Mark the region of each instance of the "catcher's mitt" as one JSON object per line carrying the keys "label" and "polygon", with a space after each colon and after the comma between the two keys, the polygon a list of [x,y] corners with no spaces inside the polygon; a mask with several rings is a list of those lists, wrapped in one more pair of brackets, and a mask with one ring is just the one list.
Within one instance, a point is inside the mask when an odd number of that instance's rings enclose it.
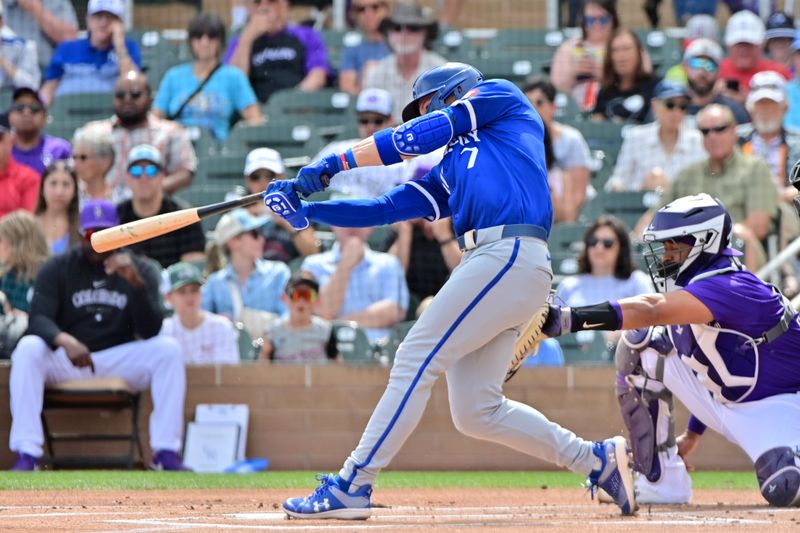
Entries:
{"label": "catcher's mitt", "polygon": [[530,355],[537,355],[541,341],[547,338],[542,332],[542,328],[548,315],[549,309],[549,303],[545,302],[534,314],[525,326],[516,342],[513,357],[511,361],[504,381],[507,382],[511,379]]}

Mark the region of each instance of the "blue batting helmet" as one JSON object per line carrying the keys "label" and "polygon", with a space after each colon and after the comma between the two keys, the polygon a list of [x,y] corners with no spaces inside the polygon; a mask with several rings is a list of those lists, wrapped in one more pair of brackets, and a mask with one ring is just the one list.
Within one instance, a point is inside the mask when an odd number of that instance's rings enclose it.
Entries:
{"label": "blue batting helmet", "polygon": [[484,80],[483,74],[472,66],[463,63],[451,62],[429,70],[420,75],[415,81],[412,90],[413,101],[406,105],[402,113],[402,120],[406,122],[420,116],[418,103],[423,97],[434,94],[430,104],[429,111],[435,111],[446,107],[445,101],[452,93],[457,99],[462,97],[465,93]]}
{"label": "blue batting helmet", "polygon": [[[705,193],[683,197],[664,206],[656,212],[650,224],[643,234],[643,241],[650,248],[644,255],[650,274],[657,289],[666,292],[677,286],[681,287],[686,286],[693,277],[699,274],[709,265],[724,255],[730,256],[742,254],[730,248],[730,241],[732,230],[732,220],[724,205],[717,199]],[[670,260],[666,259],[665,242],[681,243],[691,245],[681,253],[669,253]]]}

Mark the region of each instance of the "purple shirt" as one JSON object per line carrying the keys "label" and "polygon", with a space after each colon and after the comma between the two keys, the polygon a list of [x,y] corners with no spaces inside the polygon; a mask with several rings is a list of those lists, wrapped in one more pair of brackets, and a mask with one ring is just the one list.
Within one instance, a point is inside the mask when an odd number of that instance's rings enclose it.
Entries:
{"label": "purple shirt", "polygon": [[[772,342],[763,342],[755,349],[743,334],[756,339],[776,325],[783,315],[781,297],[768,285],[748,271],[724,273],[691,283],[683,289],[697,298],[712,312],[716,327],[697,325],[671,326],[671,334],[679,355],[698,375],[698,379],[721,400],[734,401],[754,401],[779,394],[800,392],[800,324],[796,313],[787,331]],[[730,258],[722,258],[707,270],[726,267]],[[697,338],[701,333],[703,348],[699,346]]]}
{"label": "purple shirt", "polygon": [[12,151],[13,156],[18,162],[31,168],[41,175],[43,174],[46,168],[56,160],[65,160],[70,158],[72,153],[70,143],[63,139],[44,134],[41,138],[39,144],[34,148],[30,150],[21,150],[14,144]]}
{"label": "purple shirt", "polygon": [[[263,34],[253,41],[250,57],[250,67],[249,80],[260,102],[265,102],[274,91],[297,86],[312,69],[322,68],[329,73],[327,51],[320,33],[311,27],[296,25],[290,25],[276,34]],[[237,35],[231,39],[224,60],[225,64],[230,62],[241,38]]]}

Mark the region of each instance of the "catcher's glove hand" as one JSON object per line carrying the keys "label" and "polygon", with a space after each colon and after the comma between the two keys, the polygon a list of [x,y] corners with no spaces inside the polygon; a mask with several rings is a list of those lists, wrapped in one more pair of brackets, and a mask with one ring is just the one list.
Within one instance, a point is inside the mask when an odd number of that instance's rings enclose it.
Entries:
{"label": "catcher's glove hand", "polygon": [[549,302],[545,302],[534,314],[525,326],[516,342],[513,357],[511,361],[504,381],[507,382],[513,377],[528,357],[537,354],[541,343],[548,336],[541,332],[550,311],[550,306]]}

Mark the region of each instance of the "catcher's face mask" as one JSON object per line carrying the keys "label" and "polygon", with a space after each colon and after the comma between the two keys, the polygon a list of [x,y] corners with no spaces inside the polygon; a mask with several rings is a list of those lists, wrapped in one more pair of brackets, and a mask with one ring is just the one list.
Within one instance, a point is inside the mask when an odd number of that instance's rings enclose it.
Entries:
{"label": "catcher's face mask", "polygon": [[[793,166],[790,172],[789,179],[789,183],[796,189],[800,192],[800,160],[798,160]],[[799,217],[800,215],[800,197],[796,196],[793,199],[793,204]]]}

